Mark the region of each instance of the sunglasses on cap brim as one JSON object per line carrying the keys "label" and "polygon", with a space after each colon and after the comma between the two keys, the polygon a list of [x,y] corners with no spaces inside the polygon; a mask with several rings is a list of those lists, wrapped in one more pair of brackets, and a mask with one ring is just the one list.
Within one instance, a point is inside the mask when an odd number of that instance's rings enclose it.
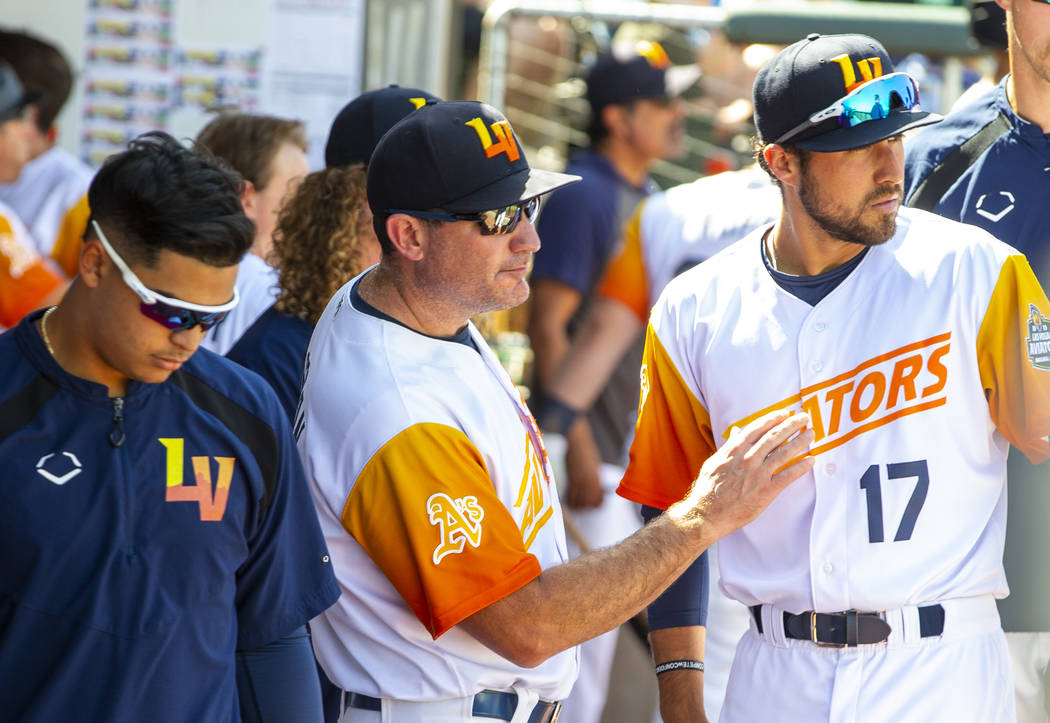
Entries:
{"label": "sunglasses on cap brim", "polygon": [[448,222],[467,221],[475,222],[480,226],[482,235],[498,235],[512,232],[516,227],[523,216],[531,223],[535,218],[539,207],[539,198],[535,197],[526,201],[506,206],[502,208],[474,213],[457,213],[441,211],[420,211],[401,209],[386,209],[387,214],[404,214],[419,218],[431,219]]}
{"label": "sunglasses on cap brim", "polygon": [[114,249],[96,221],[92,219],[92,225],[100,242],[121,273],[122,278],[126,285],[139,296],[142,302],[139,307],[140,313],[171,331],[190,329],[198,325],[205,331],[223,319],[238,302],[238,294],[235,287],[231,301],[217,306],[199,305],[165,296],[146,287]]}
{"label": "sunglasses on cap brim", "polygon": [[920,104],[917,86],[913,78],[906,73],[898,72],[876,78],[864,83],[836,102],[810,116],[807,120],[777,138],[774,143],[781,144],[808,129],[832,119],[837,119],[839,128],[851,128],[866,122],[886,118],[890,112],[902,110],[912,110]]}

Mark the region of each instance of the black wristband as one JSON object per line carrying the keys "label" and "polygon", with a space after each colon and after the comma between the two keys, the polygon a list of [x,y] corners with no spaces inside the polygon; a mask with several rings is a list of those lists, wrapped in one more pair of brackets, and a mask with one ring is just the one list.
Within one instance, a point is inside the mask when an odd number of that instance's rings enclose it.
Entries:
{"label": "black wristband", "polygon": [[686,669],[691,670],[704,671],[704,665],[703,661],[688,659],[682,659],[680,660],[673,660],[660,663],[655,666],[655,673],[658,675],[668,671]]}
{"label": "black wristband", "polygon": [[541,395],[534,408],[535,417],[540,428],[545,432],[566,435],[579,413],[578,411],[556,398],[546,395]]}

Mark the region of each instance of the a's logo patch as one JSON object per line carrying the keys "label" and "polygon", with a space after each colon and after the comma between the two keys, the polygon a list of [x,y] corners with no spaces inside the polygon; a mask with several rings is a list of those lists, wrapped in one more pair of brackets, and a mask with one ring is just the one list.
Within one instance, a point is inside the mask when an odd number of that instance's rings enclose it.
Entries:
{"label": "a's logo patch", "polygon": [[1029,304],[1030,313],[1027,324],[1029,334],[1026,339],[1027,353],[1029,360],[1036,369],[1050,370],[1050,319],[1043,315],[1034,304]]}
{"label": "a's logo patch", "polygon": [[414,107],[417,110],[423,107],[426,103],[426,98],[420,97],[413,97],[408,99],[409,101]]}
{"label": "a's logo patch", "polygon": [[42,457],[36,464],[36,470],[38,474],[56,485],[62,486],[82,472],[82,464],[72,452],[64,451],[58,456],[54,453],[50,453]]}
{"label": "a's logo patch", "polygon": [[475,496],[466,496],[454,499],[443,493],[434,493],[427,501],[427,509],[430,523],[439,527],[441,539],[433,554],[433,561],[436,566],[448,554],[461,553],[468,542],[476,549],[480,544],[482,535],[481,521],[484,517],[484,510],[479,505]]}
{"label": "a's logo patch", "polygon": [[[485,123],[479,116],[464,124],[476,131],[487,158],[491,158],[505,152],[509,161],[514,162],[518,160],[520,156],[519,150],[509,123],[505,121],[498,121],[487,127]],[[492,135],[495,135],[497,140],[493,142]],[[491,126],[491,135],[489,130]]]}
{"label": "a's logo patch", "polygon": [[[158,440],[166,449],[166,502],[195,502],[199,505],[200,521],[221,521],[226,507],[236,458],[224,457],[192,456],[191,461],[195,476],[196,484],[191,486],[183,484],[184,460],[184,438],[159,438]],[[213,486],[210,463],[213,458],[218,465],[217,478]]]}

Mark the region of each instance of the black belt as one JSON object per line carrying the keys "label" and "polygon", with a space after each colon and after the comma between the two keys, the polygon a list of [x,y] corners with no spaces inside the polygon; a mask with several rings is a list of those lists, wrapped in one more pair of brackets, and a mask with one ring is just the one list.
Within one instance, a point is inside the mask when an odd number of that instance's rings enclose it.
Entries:
{"label": "black belt", "polygon": [[[472,716],[509,721],[513,718],[518,702],[517,693],[485,689],[473,696]],[[541,700],[537,703],[528,719],[528,723],[556,723],[561,709],[561,703]],[[348,707],[379,712],[381,711],[381,699],[353,692],[346,692]]]}
{"label": "black belt", "polygon": [[[855,647],[862,644],[876,644],[886,642],[891,632],[891,627],[878,613],[851,610],[835,613],[818,613],[809,611],[798,614],[783,612],[783,624],[785,635],[789,639],[808,640],[818,645],[836,647]],[[943,634],[945,610],[940,604],[918,607],[920,637],[933,637]],[[750,609],[759,633],[764,632],[761,617],[761,605],[754,605]]]}

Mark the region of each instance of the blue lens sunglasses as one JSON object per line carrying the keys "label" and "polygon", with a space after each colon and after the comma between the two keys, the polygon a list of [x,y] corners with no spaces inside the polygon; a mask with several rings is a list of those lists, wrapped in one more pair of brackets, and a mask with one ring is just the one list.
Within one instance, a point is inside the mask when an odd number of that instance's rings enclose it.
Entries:
{"label": "blue lens sunglasses", "polygon": [[216,306],[199,305],[165,296],[146,287],[114,249],[96,221],[92,219],[92,225],[99,240],[109,256],[120,271],[125,284],[138,295],[142,302],[139,308],[143,315],[172,331],[187,330],[199,325],[202,330],[206,331],[223,319],[231,309],[235,307],[239,300],[236,288],[230,301],[224,304]]}
{"label": "blue lens sunglasses", "polygon": [[875,78],[864,83],[836,102],[810,116],[807,120],[793,128],[775,140],[774,143],[781,144],[804,131],[831,119],[837,119],[839,127],[851,128],[869,121],[886,118],[891,111],[904,110],[911,110],[919,105],[919,98],[917,86],[913,78],[906,73],[898,72]]}

